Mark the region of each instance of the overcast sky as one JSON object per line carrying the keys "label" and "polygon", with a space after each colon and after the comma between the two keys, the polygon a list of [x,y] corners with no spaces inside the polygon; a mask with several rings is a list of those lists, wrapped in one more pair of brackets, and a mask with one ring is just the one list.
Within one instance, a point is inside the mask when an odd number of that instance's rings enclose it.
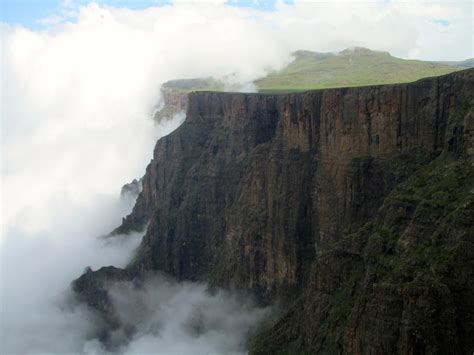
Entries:
{"label": "overcast sky", "polygon": [[[434,60],[460,60],[473,57],[473,14],[472,1],[399,1],[395,0],[363,1],[324,1],[308,0],[304,1],[244,0],[171,1],[167,0],[97,0],[99,6],[110,9],[115,8],[135,10],[144,14],[153,7],[192,6],[199,4],[214,4],[215,8],[230,7],[241,9],[233,16],[250,17],[273,32],[275,37],[287,41],[287,45],[293,49],[307,49],[323,51],[336,51],[353,46],[366,46],[371,48],[389,51],[394,55],[406,58]],[[34,30],[50,30],[61,23],[78,21],[81,7],[92,2],[88,0],[2,0],[2,21],[7,24],[24,26]],[[210,16],[201,20],[212,27],[215,19]],[[241,21],[233,26],[245,26]]]}

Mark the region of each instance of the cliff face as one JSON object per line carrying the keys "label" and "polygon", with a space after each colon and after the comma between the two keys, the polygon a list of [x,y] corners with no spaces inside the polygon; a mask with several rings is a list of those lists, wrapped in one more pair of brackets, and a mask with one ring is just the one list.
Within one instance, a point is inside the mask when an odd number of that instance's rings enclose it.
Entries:
{"label": "cliff face", "polygon": [[[254,352],[283,350],[306,351],[331,351],[357,354],[430,351],[440,342],[462,349],[472,346],[467,340],[472,331],[472,307],[467,307],[468,297],[474,295],[471,288],[454,291],[472,272],[472,263],[464,266],[451,284],[430,286],[428,277],[417,280],[418,267],[396,266],[398,260],[420,257],[429,271],[432,263],[425,253],[419,235],[429,236],[436,231],[450,238],[436,237],[438,255],[444,255],[445,248],[458,248],[464,260],[473,260],[472,233],[454,223],[448,212],[455,207],[459,210],[459,219],[472,212],[472,205],[456,205],[464,192],[472,195],[472,176],[464,170],[471,166],[474,143],[472,107],[474,71],[470,70],[402,85],[338,89],[283,95],[213,93],[204,92],[189,94],[186,120],[180,128],[158,142],[142,183],[143,189],[131,214],[125,218],[119,232],[146,227],[146,233],[134,261],[123,271],[117,271],[122,277],[136,277],[149,271],[162,270],[180,279],[209,281],[212,286],[252,290],[264,304],[279,299],[290,309],[280,321],[256,337]],[[422,196],[410,205],[397,202],[397,191],[428,167],[442,175],[441,159],[447,160],[446,170],[456,163],[465,178],[460,188],[442,200],[439,215],[417,209],[426,202]],[[81,279],[95,277],[93,272],[84,275],[75,282],[75,288],[94,307],[90,292]],[[385,266],[384,252],[394,259],[392,269]],[[470,320],[465,322],[457,316],[462,310]],[[96,282],[92,287],[101,289],[103,282]],[[449,276],[434,279],[442,284]],[[422,317],[423,309],[435,312]],[[440,329],[453,330],[445,337]],[[423,334],[430,343],[419,341]],[[451,293],[451,299],[445,298],[446,292]]]}
{"label": "cliff face", "polygon": [[157,122],[164,120],[169,120],[173,118],[173,116],[180,112],[187,111],[188,93],[182,92],[178,92],[163,90],[161,90],[161,94],[163,99],[163,106],[160,110],[156,112],[153,119]]}
{"label": "cliff face", "polygon": [[471,354],[474,347],[474,287],[471,280],[474,276],[474,167],[471,160],[455,160],[448,156],[442,156],[420,169],[405,182],[396,187],[384,200],[382,205],[369,221],[353,233],[343,236],[340,241],[320,254],[312,269],[311,281],[303,294],[277,322],[260,333],[254,340],[253,353],[302,353],[389,354]]}

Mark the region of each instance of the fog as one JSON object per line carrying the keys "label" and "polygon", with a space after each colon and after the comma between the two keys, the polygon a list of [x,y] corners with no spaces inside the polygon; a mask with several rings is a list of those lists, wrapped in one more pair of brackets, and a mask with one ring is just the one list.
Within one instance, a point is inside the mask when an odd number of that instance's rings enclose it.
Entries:
{"label": "fog", "polygon": [[[206,2],[181,2],[139,10],[132,10],[94,4],[80,5],[67,1],[49,18],[40,20],[46,26],[39,30],[1,23],[1,219],[1,326],[0,351],[16,353],[53,352],[102,352],[100,345],[89,337],[96,323],[96,317],[71,299],[69,285],[88,265],[95,269],[105,265],[125,266],[142,237],[135,234],[106,243],[100,238],[119,225],[122,217],[130,212],[134,199],[119,199],[121,186],[143,175],[157,139],[175,129],[185,119],[182,115],[162,126],[156,126],[151,118],[160,101],[160,84],[170,79],[200,77],[232,78],[232,86],[239,82],[239,91],[254,92],[253,80],[288,63],[294,50],[338,51],[350,46],[366,46],[404,57],[432,59],[463,59],[472,55],[472,23],[470,2],[428,4],[397,2],[344,3],[298,2],[291,6],[278,2],[273,12],[225,5],[223,1]],[[129,319],[140,313],[147,315],[135,324],[138,331],[129,345],[120,350],[129,353],[161,350],[167,353],[191,352],[216,353],[245,351],[246,334],[269,312],[252,305],[248,298],[224,293],[212,295],[205,292],[206,285],[173,282],[157,275],[141,290],[132,290],[123,284],[112,291],[118,309]],[[196,332],[192,325],[196,319],[205,326]],[[441,27],[437,19],[445,19],[450,25]]]}
{"label": "fog", "polygon": [[[203,354],[244,353],[247,347],[248,336],[270,312],[271,308],[257,308],[249,295],[240,295],[223,290],[210,294],[205,285],[187,282],[179,283],[163,275],[156,275],[146,280],[144,284],[138,287],[130,283],[119,283],[110,288],[111,299],[117,312],[122,325],[119,329],[115,330],[111,337],[119,340],[127,330],[134,329],[134,334],[129,342],[118,349],[119,352],[132,353]],[[86,350],[103,351],[102,347],[96,342],[92,341],[86,344]]]}

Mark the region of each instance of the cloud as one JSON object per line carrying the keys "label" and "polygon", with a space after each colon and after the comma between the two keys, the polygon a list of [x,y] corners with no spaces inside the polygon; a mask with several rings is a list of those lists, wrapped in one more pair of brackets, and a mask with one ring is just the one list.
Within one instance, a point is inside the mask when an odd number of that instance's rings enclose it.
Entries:
{"label": "cloud", "polygon": [[248,295],[240,295],[226,291],[209,292],[204,284],[185,282],[179,283],[163,275],[155,275],[138,287],[130,283],[119,283],[109,289],[112,302],[119,319],[123,322],[122,327],[115,331],[115,338],[119,339],[133,328],[133,334],[129,342],[118,350],[127,354],[146,353],[179,354],[191,354],[202,353],[211,354],[244,353],[247,348],[248,334],[258,326],[260,321],[270,314],[272,308],[259,308]]}
{"label": "cloud", "polygon": [[[49,231],[31,238],[20,231],[16,232],[13,238],[7,238],[2,245],[1,296],[2,313],[0,336],[0,353],[69,353],[82,351],[96,322],[95,316],[84,307],[76,305],[73,309],[69,287],[70,281],[82,273],[85,264],[96,268],[104,264],[125,265],[130,256],[141,240],[141,235],[137,234],[107,242],[82,233],[90,232],[84,225],[97,225],[97,211],[117,204],[112,201],[101,201],[105,204],[98,203],[89,216],[85,216],[84,211],[73,211],[78,220],[75,224],[73,218],[65,221],[74,223],[70,227],[57,225],[54,231],[60,235],[52,235]],[[107,214],[99,217],[108,218]],[[75,229],[75,233],[70,232]]]}
{"label": "cloud", "polygon": [[[393,55],[405,58],[431,60],[461,60],[473,56],[472,2],[462,1],[363,1],[297,1],[292,6],[280,4],[276,13],[267,13],[267,20],[281,24],[282,34],[294,49],[307,49],[323,51],[333,51],[354,46],[361,46],[379,50],[388,51]],[[455,26],[451,28],[441,28],[434,21],[440,18],[444,19]]]}
{"label": "cloud", "polygon": [[51,16],[38,20],[37,22],[42,25],[54,25],[59,23],[63,21],[63,17],[56,15],[51,15]]}

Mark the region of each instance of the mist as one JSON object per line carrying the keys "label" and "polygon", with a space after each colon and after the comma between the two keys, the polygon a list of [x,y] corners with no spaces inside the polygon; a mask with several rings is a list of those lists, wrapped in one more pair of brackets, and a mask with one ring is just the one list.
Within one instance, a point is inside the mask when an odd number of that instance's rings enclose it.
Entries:
{"label": "mist", "polygon": [[[160,105],[160,87],[163,82],[179,78],[207,77],[230,78],[245,92],[256,91],[252,81],[290,63],[293,50],[338,51],[350,46],[365,46],[408,58],[458,60],[472,56],[472,47],[466,46],[472,40],[471,3],[463,2],[454,5],[394,2],[383,4],[300,2],[290,5],[278,2],[272,12],[227,5],[223,2],[180,2],[138,10],[92,4],[80,5],[67,1],[51,17],[40,20],[45,26],[40,30],[2,23],[1,72],[1,228],[0,241],[1,263],[1,328],[0,349],[1,353],[102,352],[101,345],[91,338],[97,320],[95,315],[73,301],[69,288],[70,282],[79,276],[87,265],[95,269],[105,265],[125,266],[143,237],[140,233],[105,241],[102,237],[114,229],[131,210],[135,199],[121,199],[119,195],[123,185],[143,175],[157,139],[173,131],[185,118],[181,115],[161,126],[154,125],[153,111]],[[162,276],[154,276],[140,290],[117,284],[111,291],[114,303],[124,318],[133,319],[138,313],[144,317],[132,321],[137,330],[131,342],[120,351],[131,353],[161,350],[167,353],[193,352],[214,353],[245,352],[247,335],[270,311],[254,306],[249,298],[224,292],[208,294],[206,285],[174,282]],[[435,21],[441,17],[451,24],[442,28]]]}
{"label": "mist", "polygon": [[[156,274],[137,284],[131,283],[117,283],[109,287],[108,292],[117,317],[122,325],[111,334],[120,353],[209,354],[246,353],[249,336],[271,312],[271,308],[261,308],[256,306],[250,295],[238,294],[222,290],[211,293],[204,284],[185,282],[178,282],[162,274]],[[100,352],[105,350],[97,341],[86,343],[86,350]],[[128,338],[131,332],[131,338],[126,343],[122,343],[123,338]]]}

